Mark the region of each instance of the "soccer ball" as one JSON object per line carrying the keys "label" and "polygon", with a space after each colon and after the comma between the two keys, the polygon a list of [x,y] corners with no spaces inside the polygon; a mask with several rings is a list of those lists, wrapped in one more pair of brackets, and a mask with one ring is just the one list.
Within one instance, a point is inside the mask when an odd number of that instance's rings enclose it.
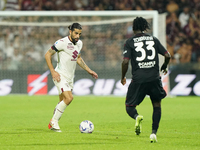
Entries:
{"label": "soccer ball", "polygon": [[81,122],[79,126],[79,129],[81,133],[92,133],[94,129],[94,126],[92,122],[88,120],[85,120]]}

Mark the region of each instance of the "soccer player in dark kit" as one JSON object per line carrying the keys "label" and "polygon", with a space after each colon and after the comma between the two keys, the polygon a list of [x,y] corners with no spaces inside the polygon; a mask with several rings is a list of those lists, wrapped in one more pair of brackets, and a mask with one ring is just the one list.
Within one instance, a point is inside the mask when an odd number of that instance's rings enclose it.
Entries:
{"label": "soccer player in dark kit", "polygon": [[128,70],[129,60],[131,60],[132,72],[132,80],[128,88],[126,99],[126,111],[130,117],[136,120],[135,127],[135,132],[138,136],[141,132],[141,124],[144,116],[138,114],[136,107],[138,105],[143,101],[146,95],[149,95],[152,103],[153,109],[152,122],[152,132],[150,135],[150,142],[157,142],[157,138],[156,135],[161,117],[161,101],[166,95],[166,93],[162,86],[159,68],[159,59],[158,54],[161,54],[165,59],[163,65],[161,66],[161,70],[165,75],[167,72],[167,66],[169,62],[171,57],[169,53],[163,46],[157,38],[153,36],[146,33],[147,29],[150,29],[150,26],[146,19],[141,17],[137,17],[137,18],[133,20],[133,28],[134,36],[128,39],[125,44],[123,53],[124,57],[122,64],[122,74],[121,81],[122,85],[126,85],[126,78],[125,76]]}

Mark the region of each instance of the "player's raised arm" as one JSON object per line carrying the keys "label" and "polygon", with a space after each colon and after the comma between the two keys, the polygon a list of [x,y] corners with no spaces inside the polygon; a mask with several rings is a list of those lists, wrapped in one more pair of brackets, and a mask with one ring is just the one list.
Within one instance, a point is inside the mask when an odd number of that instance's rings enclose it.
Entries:
{"label": "player's raised arm", "polygon": [[89,68],[81,57],[81,56],[79,53],[77,60],[77,64],[82,68],[87,71],[90,75],[92,75],[93,78],[97,79],[98,77],[97,73],[92,70]]}

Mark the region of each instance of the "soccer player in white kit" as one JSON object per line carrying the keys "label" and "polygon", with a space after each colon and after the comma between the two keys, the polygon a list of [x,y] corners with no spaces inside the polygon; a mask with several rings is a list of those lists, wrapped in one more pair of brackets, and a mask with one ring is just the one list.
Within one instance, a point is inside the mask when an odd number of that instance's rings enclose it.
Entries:
{"label": "soccer player in white kit", "polygon": [[[73,90],[74,75],[76,67],[76,63],[82,68],[88,72],[93,78],[97,79],[98,77],[97,73],[91,70],[85,63],[81,57],[81,56],[80,52],[82,48],[83,42],[79,39],[81,35],[82,29],[81,25],[78,23],[74,23],[68,27],[69,29],[69,36],[67,36],[55,42],[53,46],[46,52],[45,56],[46,62],[50,70],[53,80],[53,81],[57,88],[59,93],[59,98],[60,102],[57,105],[54,111],[54,114],[48,126],[49,128],[50,129],[57,132],[61,132],[58,122],[61,116],[66,108],[71,102],[73,99],[72,88]],[[58,61],[57,65],[55,69],[54,68],[51,61],[52,57],[55,53],[57,53]]]}

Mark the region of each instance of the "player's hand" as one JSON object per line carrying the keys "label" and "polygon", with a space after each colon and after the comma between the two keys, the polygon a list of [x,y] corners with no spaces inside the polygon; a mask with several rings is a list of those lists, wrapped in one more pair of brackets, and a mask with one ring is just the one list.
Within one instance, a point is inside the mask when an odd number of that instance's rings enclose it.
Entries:
{"label": "player's hand", "polygon": [[91,70],[92,71],[88,72],[91,76],[92,75],[93,78],[98,79],[98,77],[97,73]]}
{"label": "player's hand", "polygon": [[60,80],[60,74],[58,72],[54,71],[50,74],[52,74],[52,77],[54,81],[60,82],[61,78]]}
{"label": "player's hand", "polygon": [[163,64],[161,67],[161,72],[165,75],[166,75],[168,71],[167,70],[167,65]]}
{"label": "player's hand", "polygon": [[121,80],[122,85],[125,85],[126,83],[126,77],[125,77],[122,79]]}

